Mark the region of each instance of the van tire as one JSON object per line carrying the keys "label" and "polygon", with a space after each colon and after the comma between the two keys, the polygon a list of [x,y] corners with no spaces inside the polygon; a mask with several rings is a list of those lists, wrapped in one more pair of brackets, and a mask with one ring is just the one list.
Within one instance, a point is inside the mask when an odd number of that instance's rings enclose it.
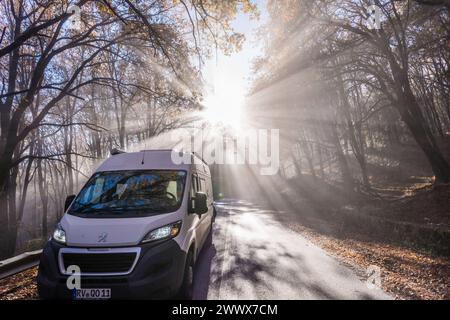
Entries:
{"label": "van tire", "polygon": [[212,223],[214,223],[216,219],[217,211],[214,205],[213,206],[213,212]]}
{"label": "van tire", "polygon": [[194,276],[194,263],[193,254],[190,250],[186,259],[185,269],[182,283],[179,294],[180,298],[186,300],[192,300],[193,298]]}

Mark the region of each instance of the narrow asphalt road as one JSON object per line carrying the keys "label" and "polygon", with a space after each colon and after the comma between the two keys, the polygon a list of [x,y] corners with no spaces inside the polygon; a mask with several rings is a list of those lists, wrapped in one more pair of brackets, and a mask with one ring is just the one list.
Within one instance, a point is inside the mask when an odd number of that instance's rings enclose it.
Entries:
{"label": "narrow asphalt road", "polygon": [[226,201],[217,204],[217,216],[212,237],[205,246],[200,254],[196,269],[194,295],[194,299],[390,299],[390,297],[378,288],[370,288],[350,269],[299,234],[287,228],[277,221],[276,216],[277,212],[267,210],[244,201]]}

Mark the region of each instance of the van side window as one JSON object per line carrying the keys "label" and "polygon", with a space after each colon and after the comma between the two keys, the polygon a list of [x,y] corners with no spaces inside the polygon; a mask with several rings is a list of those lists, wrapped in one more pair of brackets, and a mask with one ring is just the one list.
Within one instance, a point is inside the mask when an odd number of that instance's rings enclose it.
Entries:
{"label": "van side window", "polygon": [[205,179],[201,178],[200,179],[200,189],[202,192],[206,192],[206,183]]}
{"label": "van side window", "polygon": [[191,189],[191,197],[195,197],[195,195],[198,189],[197,179],[198,179],[196,175],[194,175],[192,176]]}
{"label": "van side window", "polygon": [[194,184],[195,192],[198,192],[199,190],[198,178],[197,175],[194,175],[193,180],[194,180]]}
{"label": "van side window", "polygon": [[198,189],[197,186],[197,176],[193,174],[191,180],[190,194],[189,205],[189,212],[192,213],[195,206],[195,196]]}

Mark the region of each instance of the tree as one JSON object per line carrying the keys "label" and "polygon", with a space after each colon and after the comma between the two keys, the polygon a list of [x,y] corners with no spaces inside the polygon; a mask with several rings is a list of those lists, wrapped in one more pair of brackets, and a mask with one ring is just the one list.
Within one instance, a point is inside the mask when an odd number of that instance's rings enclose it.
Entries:
{"label": "tree", "polygon": [[[373,127],[368,125],[374,122],[375,115],[382,113],[387,115],[390,108],[395,108],[412,136],[427,158],[434,173],[437,183],[448,183],[450,179],[450,166],[439,148],[434,132],[444,132],[446,123],[441,120],[446,112],[446,97],[448,90],[444,79],[447,72],[448,51],[445,46],[449,13],[445,6],[423,6],[414,1],[374,1],[382,10],[381,29],[373,30],[366,26],[366,8],[373,3],[369,1],[354,2],[349,0],[329,1],[286,1],[281,2],[269,1],[269,13],[273,16],[265,30],[270,30],[265,54],[258,62],[258,79],[255,83],[255,93],[268,89],[273,84],[315,68],[323,79],[309,85],[318,87],[320,83],[330,83],[331,90],[337,90],[343,108],[338,114],[340,132],[344,141],[350,141],[353,153],[361,166],[363,182],[369,183],[365,167],[364,146],[368,138],[373,137]],[[393,125],[389,120],[389,128],[399,128],[400,124]],[[381,129],[387,125],[379,122],[375,125]],[[429,89],[430,85],[440,88],[435,91]],[[433,79],[441,79],[439,86]],[[433,64],[424,61],[440,61]],[[378,117],[379,121],[388,117]]]}
{"label": "tree", "polygon": [[[137,137],[143,137],[144,128],[128,128],[133,112],[148,112],[144,106],[152,105],[156,112],[152,120],[157,127],[151,129],[153,135],[181,123],[172,117],[180,116],[179,109],[198,108],[201,86],[199,70],[212,40],[223,50],[239,47],[243,37],[233,31],[229,23],[241,7],[249,13],[255,9],[249,0],[235,0],[223,7],[213,0],[169,2],[165,1],[81,0],[74,3],[67,2],[11,0],[0,4],[0,144],[0,258],[8,257],[14,251],[17,233],[23,217],[29,180],[34,178],[39,187],[42,205],[50,211],[58,211],[48,199],[52,197],[50,186],[63,185],[63,192],[72,192],[76,186],[82,169],[90,167],[90,159],[103,156],[117,143],[124,146]],[[81,8],[81,24],[76,28],[69,24],[69,4],[75,4]],[[27,178],[22,187],[18,212],[16,208],[17,179],[22,176],[23,169]],[[42,210],[42,236],[46,238],[48,213]],[[109,106],[115,98],[120,108],[117,118]],[[117,130],[108,126],[114,118],[119,119]],[[194,56],[199,57],[198,64],[194,63]]]}

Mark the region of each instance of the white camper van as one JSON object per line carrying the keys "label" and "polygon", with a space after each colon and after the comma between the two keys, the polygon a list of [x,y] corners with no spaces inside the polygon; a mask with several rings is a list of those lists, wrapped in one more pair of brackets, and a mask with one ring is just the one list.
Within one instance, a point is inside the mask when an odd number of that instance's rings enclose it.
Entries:
{"label": "white camper van", "polygon": [[[116,298],[120,299],[169,298],[179,294],[186,299],[192,296],[194,266],[198,255],[211,230],[214,218],[212,182],[208,166],[195,154],[191,155],[191,164],[176,164],[172,161],[171,150],[149,150],[131,153],[115,151],[96,171],[77,195],[69,196],[66,201],[65,212],[52,237],[44,248],[39,267],[38,280],[38,291],[41,298],[70,298],[83,299]],[[67,285],[68,276],[76,284],[73,278],[74,267],[79,268],[81,286],[73,288]]]}

